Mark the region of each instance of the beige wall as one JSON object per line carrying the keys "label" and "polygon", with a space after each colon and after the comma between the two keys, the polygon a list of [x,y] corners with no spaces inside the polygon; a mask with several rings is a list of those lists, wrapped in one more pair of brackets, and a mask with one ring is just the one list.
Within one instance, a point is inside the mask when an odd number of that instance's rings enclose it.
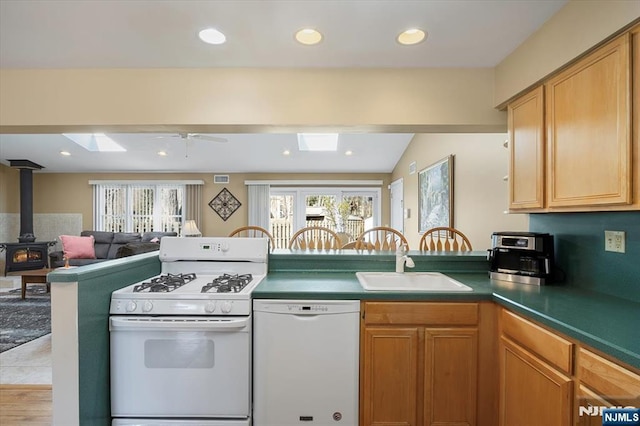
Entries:
{"label": "beige wall", "polygon": [[[247,189],[244,180],[379,180],[383,180],[382,203],[382,223],[388,222],[389,212],[389,196],[387,188],[390,174],[230,174],[230,183],[225,185],[213,184],[213,173],[173,174],[118,174],[50,173],[35,172],[34,177],[34,213],[82,213],[82,229],[93,229],[92,186],[88,184],[90,180],[202,180],[206,183],[203,188],[202,223],[197,224],[204,236],[226,236],[235,228],[247,225]],[[209,201],[215,197],[225,187],[241,202],[242,206],[225,222],[208,206]]]}
{"label": "beige wall", "polygon": [[495,67],[495,105],[501,105],[512,97],[574,59],[640,17],[640,1],[634,0],[572,0],[499,64]]}
{"label": "beige wall", "polygon": [[[418,232],[418,172],[431,164],[436,162],[451,154],[455,155],[454,162],[454,227],[460,229],[469,238],[474,250],[484,250],[490,248],[491,233],[495,231],[528,231],[528,216],[524,214],[503,214],[508,208],[508,185],[502,178],[508,174],[508,150],[503,147],[507,134],[420,134],[415,137],[392,172],[392,181],[403,177],[405,208],[411,209],[410,219],[405,219],[405,234],[411,248],[418,248],[421,235]],[[415,160],[417,172],[409,175],[409,164]]]}
{"label": "beige wall", "polygon": [[489,68],[462,69],[150,69],[0,70],[0,133],[58,133],[62,131],[90,129],[129,131],[263,132],[289,130],[295,131],[302,128],[345,129],[363,131],[446,131],[491,132],[506,130],[506,114],[493,108],[493,70]]}
{"label": "beige wall", "polygon": [[19,204],[20,197],[19,194],[19,170],[0,164],[0,213],[18,213],[20,209]]}

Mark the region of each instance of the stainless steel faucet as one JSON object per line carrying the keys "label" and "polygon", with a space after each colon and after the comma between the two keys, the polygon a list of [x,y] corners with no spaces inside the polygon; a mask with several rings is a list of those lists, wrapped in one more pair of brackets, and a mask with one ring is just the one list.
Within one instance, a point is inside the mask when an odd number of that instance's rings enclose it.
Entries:
{"label": "stainless steel faucet", "polygon": [[401,244],[396,251],[396,268],[395,273],[404,273],[405,263],[408,268],[415,268],[415,264],[411,257],[406,254],[408,251],[408,246],[405,244]]}

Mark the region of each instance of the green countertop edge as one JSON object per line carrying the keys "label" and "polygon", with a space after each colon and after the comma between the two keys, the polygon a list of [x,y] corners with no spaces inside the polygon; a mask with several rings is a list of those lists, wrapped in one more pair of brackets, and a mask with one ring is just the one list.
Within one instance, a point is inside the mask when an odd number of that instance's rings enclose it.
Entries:
{"label": "green countertop edge", "polygon": [[135,256],[127,257],[86,265],[80,267],[58,268],[47,274],[47,278],[48,282],[78,282],[92,279],[113,273],[115,267],[119,271],[138,268],[143,262],[148,262],[157,266],[159,271],[160,265],[157,251],[140,254]]}

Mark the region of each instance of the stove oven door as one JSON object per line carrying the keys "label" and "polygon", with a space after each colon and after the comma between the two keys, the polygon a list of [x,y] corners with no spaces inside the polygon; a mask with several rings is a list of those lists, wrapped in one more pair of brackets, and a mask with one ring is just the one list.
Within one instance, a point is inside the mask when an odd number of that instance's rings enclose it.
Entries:
{"label": "stove oven door", "polygon": [[250,417],[251,317],[123,317],[111,316],[110,321],[110,335],[111,411],[114,418],[140,417],[155,418],[230,418],[246,419]]}

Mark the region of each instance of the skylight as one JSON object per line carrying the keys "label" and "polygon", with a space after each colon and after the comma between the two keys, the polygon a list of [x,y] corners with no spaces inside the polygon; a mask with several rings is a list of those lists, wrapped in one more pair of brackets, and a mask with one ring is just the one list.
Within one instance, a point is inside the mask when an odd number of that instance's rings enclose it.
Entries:
{"label": "skylight", "polygon": [[124,152],[127,150],[103,133],[93,133],[91,134],[64,134],[62,135],[89,151],[96,152]]}
{"label": "skylight", "polygon": [[332,133],[298,133],[298,146],[300,151],[337,151],[338,134]]}

